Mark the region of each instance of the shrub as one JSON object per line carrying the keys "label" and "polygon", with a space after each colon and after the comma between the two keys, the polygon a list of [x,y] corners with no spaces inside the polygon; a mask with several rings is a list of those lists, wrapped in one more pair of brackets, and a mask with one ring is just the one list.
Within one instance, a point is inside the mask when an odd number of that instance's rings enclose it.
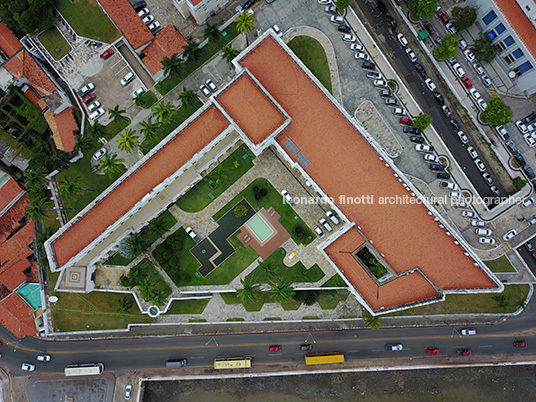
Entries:
{"label": "shrub", "polygon": [[247,215],[248,212],[246,206],[242,205],[238,205],[234,210],[234,211],[236,218],[239,218]]}
{"label": "shrub", "polygon": [[320,291],[306,290],[302,291],[295,291],[293,297],[294,300],[301,302],[307,306],[310,306],[314,304],[318,299],[320,295]]}

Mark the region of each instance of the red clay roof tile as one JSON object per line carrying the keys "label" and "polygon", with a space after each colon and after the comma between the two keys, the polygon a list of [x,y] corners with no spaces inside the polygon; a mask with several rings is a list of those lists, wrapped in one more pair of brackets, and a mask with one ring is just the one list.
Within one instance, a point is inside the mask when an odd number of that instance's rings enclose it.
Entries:
{"label": "red clay roof tile", "polygon": [[499,9],[505,17],[512,28],[523,42],[526,47],[531,53],[533,58],[536,58],[536,30],[515,0],[493,0]]}
{"label": "red clay roof tile", "polygon": [[0,182],[0,211],[2,211],[16,196],[20,194],[22,190],[15,180],[10,177],[3,185]]}
{"label": "red clay roof tile", "polygon": [[34,313],[32,309],[17,293],[13,293],[0,302],[0,324],[11,332],[15,336],[18,338],[23,338],[28,336],[35,335],[38,331],[36,330],[34,318]]}
{"label": "red clay roof tile", "polygon": [[184,51],[183,46],[188,44],[187,40],[170,24],[159,32],[154,38],[154,41],[143,50],[145,56],[142,61],[153,75],[162,69],[161,61],[165,57],[170,57],[174,54],[180,54]]}
{"label": "red clay roof tile", "polygon": [[22,44],[20,42],[5,24],[4,22],[0,22],[0,47],[6,54],[10,58],[15,54],[22,48]]}
{"label": "red clay roof tile", "polygon": [[34,239],[34,232],[33,223],[29,222],[20,230],[7,240],[0,243],[0,254],[1,258],[0,263],[3,266],[0,269],[0,282],[11,291],[15,289],[19,285],[26,280],[26,275],[22,272],[31,265],[27,258],[31,256],[32,252],[28,245]]}
{"label": "red clay roof tile", "polygon": [[[40,100],[31,88],[27,87],[29,88],[24,92],[24,94],[34,105],[42,110],[43,108],[40,103]],[[42,101],[45,107],[46,107],[46,104]]]}
{"label": "red clay roof tile", "polygon": [[66,152],[70,152],[74,150],[76,143],[74,135],[75,131],[79,130],[74,117],[73,108],[69,108],[47,120],[51,129],[53,135],[53,139],[57,148]]}
{"label": "red clay roof tile", "polygon": [[136,49],[144,45],[153,39],[153,35],[127,0],[98,0],[108,15],[113,21],[133,48]]}
{"label": "red clay roof tile", "polygon": [[50,95],[57,88],[54,84],[41,68],[33,59],[27,51],[25,50],[18,53],[3,66],[17,79],[20,79],[24,75],[37,92],[42,96]]}

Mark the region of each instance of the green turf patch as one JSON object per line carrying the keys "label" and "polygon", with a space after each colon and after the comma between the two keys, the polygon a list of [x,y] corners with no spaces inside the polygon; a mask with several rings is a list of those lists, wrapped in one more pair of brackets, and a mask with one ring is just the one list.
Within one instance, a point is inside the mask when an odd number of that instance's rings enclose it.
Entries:
{"label": "green turf patch", "polygon": [[494,260],[484,261],[485,265],[493,272],[516,272],[515,268],[513,266],[505,255],[504,255],[499,258]]}
{"label": "green turf patch", "polygon": [[285,256],[283,248],[280,248],[273,253],[258,267],[249,274],[246,278],[252,283],[268,283],[275,278],[280,277],[293,283],[300,282],[317,282],[325,275],[317,264],[313,265],[310,269],[306,269],[302,262],[298,261],[290,267],[286,266],[283,262]]}
{"label": "green turf patch", "polygon": [[332,92],[331,75],[326,54],[321,44],[317,40],[307,36],[297,36],[291,40],[288,44],[290,48],[296,55],[309,69],[313,74],[324,86],[331,94]]}
{"label": "green turf patch", "polygon": [[78,35],[111,44],[121,36],[120,32],[116,28],[115,26],[95,0],[55,0],[56,7]]}
{"label": "green turf patch", "polygon": [[173,301],[171,307],[166,314],[202,314],[206,307],[210,299],[194,299],[190,300],[177,300]]}
{"label": "green turf patch", "polygon": [[346,283],[344,281],[340,276],[339,274],[336,274],[333,276],[324,283],[321,287],[347,287]]}
{"label": "green turf patch", "polygon": [[348,298],[349,292],[345,290],[329,290],[325,291],[321,291],[317,301],[322,309],[326,310],[330,310],[335,309],[340,302],[344,301]]}
{"label": "green turf patch", "polygon": [[122,256],[119,252],[117,252],[110,258],[105,262],[105,265],[126,266],[131,262],[132,262],[134,258],[126,258]]}
{"label": "green turf patch", "polygon": [[111,139],[130,125],[131,121],[129,117],[123,117],[125,118],[120,118],[114,121],[114,120],[110,121],[106,127],[105,126],[106,139],[110,140]]}
{"label": "green turf patch", "polygon": [[41,33],[38,37],[38,39],[48,51],[51,56],[56,60],[60,60],[61,59],[72,50],[72,48],[67,41],[55,26]]}
{"label": "green turf patch", "polygon": [[[167,283],[154,266],[149,259],[145,258],[135,266],[131,268],[129,273],[126,277],[121,275],[121,283],[123,286],[131,288],[137,286],[141,297],[145,300],[159,305],[163,305],[166,299],[171,293],[171,289]],[[156,293],[161,293],[161,298],[157,301],[153,299],[152,295]],[[150,284],[146,286],[147,292],[144,292],[146,282]]]}
{"label": "green turf patch", "polygon": [[135,101],[136,105],[137,105],[143,108],[147,109],[154,105],[157,101],[157,97],[156,96],[153,92],[149,90],[143,94],[138,96]]}
{"label": "green turf patch", "polygon": [[[289,233],[294,241],[298,244],[308,245],[316,237],[310,229],[289,204],[284,203],[281,195],[271,184],[267,179],[263,178],[256,179],[215,214],[213,215],[213,219],[217,221],[220,218],[240,201],[244,197],[254,209],[258,210],[262,208],[268,209],[272,206],[280,216],[279,222]],[[258,198],[258,192],[255,192],[255,188],[266,190],[266,195]]]}
{"label": "green turf patch", "polygon": [[218,197],[249,170],[253,167],[253,163],[254,155],[244,143],[228,157],[216,168],[212,171],[203,179],[199,182],[183,196],[176,203],[178,207],[187,212],[198,212],[202,210]]}

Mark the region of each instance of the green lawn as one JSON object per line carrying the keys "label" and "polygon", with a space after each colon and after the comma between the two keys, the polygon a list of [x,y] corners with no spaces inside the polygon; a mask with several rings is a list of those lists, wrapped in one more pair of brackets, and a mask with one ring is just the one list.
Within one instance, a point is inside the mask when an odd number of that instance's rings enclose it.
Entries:
{"label": "green lawn", "polygon": [[331,94],[332,92],[331,77],[327,57],[321,44],[317,40],[307,36],[297,36],[287,44],[296,55],[309,69],[313,74],[324,86]]}
{"label": "green lawn", "polygon": [[121,36],[120,32],[115,27],[115,26],[95,0],[77,0],[73,2],[72,0],[55,0],[55,6],[76,32],[78,35],[108,43],[112,43]]}
{"label": "green lawn", "polygon": [[[202,278],[196,271],[200,264],[194,256],[188,251],[196,244],[185,232],[182,227],[173,234],[168,237],[165,242],[155,248],[153,255],[160,265],[167,273],[177,286],[187,286],[220,285],[229,283],[248,266],[255,261],[258,256],[251,246],[244,247],[235,234],[230,237],[229,241],[237,252],[233,253],[227,260],[209,274],[206,278]],[[165,259],[166,252],[171,254]]]}
{"label": "green lawn", "polygon": [[121,118],[114,121],[113,120],[108,123],[105,128],[106,135],[106,139],[109,140],[126,128],[131,122],[130,118],[126,117],[125,118]]}
{"label": "green lawn", "polygon": [[154,266],[149,259],[145,258],[139,263],[131,269],[138,269],[139,274],[139,278],[138,283],[140,283],[143,279],[147,278],[155,284],[155,290],[161,290],[166,298],[171,293],[171,289],[167,283],[158,272]]}
{"label": "green lawn", "polygon": [[166,314],[202,314],[206,307],[210,299],[198,299],[194,300],[175,300]]}
{"label": "green lawn", "polygon": [[72,50],[71,46],[69,44],[63,36],[55,26],[45,31],[38,36],[38,39],[48,51],[52,57],[56,60],[60,60],[62,58]]}
{"label": "green lawn", "polygon": [[[458,314],[481,313],[511,313],[516,311],[519,307],[515,303],[525,299],[529,290],[529,285],[508,285],[502,294],[493,294],[455,295],[447,295],[444,302],[435,303],[427,306],[418,307],[388,314],[386,316],[399,316],[443,314]],[[500,295],[505,295],[510,304],[505,312],[493,298]]]}
{"label": "green lawn", "polygon": [[[159,132],[160,136],[156,136],[151,138],[147,138],[142,141],[141,146],[146,149],[150,150],[154,147],[176,128],[191,116],[195,112],[203,105],[199,99],[192,105],[183,105],[172,114],[170,123],[164,124],[160,127]],[[153,123],[155,120],[153,118]],[[144,153],[145,151],[142,149]]]}
{"label": "green lawn", "polygon": [[327,290],[321,292],[318,298],[318,303],[322,309],[327,310],[335,309],[339,303],[339,302],[344,301],[348,298],[349,292],[345,290]]}
{"label": "green lawn", "polygon": [[516,272],[515,268],[512,265],[505,255],[504,255],[499,258],[495,260],[484,261],[485,265],[493,272]]}
{"label": "green lawn", "polygon": [[133,303],[129,313],[117,312],[119,301],[125,297],[125,294],[111,293],[94,291],[88,294],[57,292],[52,292],[52,294],[58,297],[58,302],[51,305],[55,332],[99,330],[126,328],[129,323],[144,323],[155,322],[155,320],[144,314],[140,313],[132,295],[127,296]]}
{"label": "green lawn", "polygon": [[[244,198],[257,210],[263,208],[267,209],[271,206],[275,209],[280,216],[279,222],[289,233],[297,244],[302,244],[307,245],[316,237],[310,229],[289,204],[283,203],[283,198],[271,184],[267,179],[263,178],[256,179],[214,215],[212,219],[217,220],[227,212],[242,199]],[[260,199],[256,199],[253,190],[254,187],[263,188],[267,190],[267,194]],[[298,226],[301,231],[299,235],[295,230]]]}
{"label": "green lawn", "polygon": [[131,262],[132,262],[134,258],[126,258],[122,256],[118,251],[114,255],[105,262],[106,265],[126,266]]}
{"label": "green lawn", "polygon": [[[306,269],[302,262],[298,260],[292,267],[288,267],[282,262],[285,256],[283,248],[279,248],[264,261],[263,265],[270,268],[273,273],[273,277],[281,276],[283,279],[293,282],[317,282],[325,275],[316,263],[310,269]],[[254,283],[270,283],[270,278],[263,267],[259,266],[246,277]]]}
{"label": "green lawn", "polygon": [[[243,144],[202,180],[198,183],[176,202],[178,207],[187,212],[198,212],[202,210],[218,197],[249,170],[253,165],[254,156],[247,146]],[[221,183],[217,183],[219,178]]]}
{"label": "green lawn", "polygon": [[149,90],[143,94],[138,96],[136,99],[135,103],[139,106],[143,108],[147,109],[154,105],[157,101],[157,97],[156,96],[153,92]]}
{"label": "green lawn", "polygon": [[341,278],[339,274],[336,274],[333,276],[325,282],[322,286],[323,287],[347,287],[346,282]]}
{"label": "green lawn", "polygon": [[166,94],[183,81],[187,77],[210,59],[238,35],[236,28],[236,22],[234,22],[225,29],[225,36],[222,35],[217,43],[213,44],[212,43],[208,44],[201,49],[201,53],[197,60],[190,59],[183,63],[180,74],[176,75],[170,75],[154,86],[162,95]]}

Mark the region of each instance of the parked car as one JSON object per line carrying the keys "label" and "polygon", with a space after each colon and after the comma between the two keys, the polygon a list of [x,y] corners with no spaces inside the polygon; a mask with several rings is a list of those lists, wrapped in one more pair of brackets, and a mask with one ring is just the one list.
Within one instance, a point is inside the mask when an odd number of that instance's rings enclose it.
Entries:
{"label": "parked car", "polygon": [[481,78],[481,80],[483,84],[486,88],[488,88],[490,87],[492,83],[490,78],[486,75],[482,75]]}
{"label": "parked car", "polygon": [[281,193],[283,197],[285,202],[291,205],[294,205],[294,201],[292,197],[290,195],[286,190],[282,190]]}
{"label": "parked car", "polygon": [[332,2],[332,0],[318,0],[318,3],[321,5],[331,4]]}
{"label": "parked car", "polygon": [[402,33],[398,33],[397,36],[397,38],[400,44],[404,47],[406,47],[408,44],[408,42],[404,35]]}
{"label": "parked car", "polygon": [[446,24],[445,27],[449,33],[456,34],[457,32],[457,30],[453,24],[449,22],[449,23]]}
{"label": "parked car", "polygon": [[136,12],[140,11],[142,9],[147,6],[146,2],[143,0],[142,0],[133,4],[132,6]]}
{"label": "parked car", "polygon": [[385,99],[385,104],[391,106],[395,106],[399,104],[398,100],[394,98],[389,98]]}
{"label": "parked car", "polygon": [[467,144],[469,141],[467,135],[462,131],[458,131],[457,134],[460,139],[462,143],[463,144]]}
{"label": "parked car", "polygon": [[447,105],[443,105],[442,107],[443,113],[447,116],[445,117],[450,117],[452,115],[452,111],[450,109]]}
{"label": "parked car", "polygon": [[424,138],[423,138],[419,136],[411,136],[410,139],[410,141],[415,143],[420,144],[424,143]]}
{"label": "parked car", "polygon": [[503,239],[504,241],[508,241],[514,237],[517,233],[517,232],[514,228],[503,235]]}
{"label": "parked car", "polygon": [[439,354],[440,352],[441,351],[437,348],[429,348],[427,349],[426,350],[426,354]]}
{"label": "parked car", "polygon": [[418,73],[421,77],[421,78],[425,78],[426,76],[426,71],[423,66],[419,63],[414,63],[414,65]]}
{"label": "parked car", "polygon": [[460,78],[466,75],[465,72],[459,63],[456,63],[452,66],[455,72]]}
{"label": "parked car", "polygon": [[435,91],[436,87],[436,86],[433,81],[429,78],[428,77],[425,81],[425,84],[430,91],[433,92]]}
{"label": "parked car", "polygon": [[337,27],[339,28],[337,28],[340,33],[346,33],[350,34],[352,33],[351,28],[346,25],[342,24]]}
{"label": "parked car", "polygon": [[124,86],[125,86],[131,82],[135,77],[134,73],[132,72],[128,72],[120,81],[121,85]]}
{"label": "parked car", "polygon": [[467,76],[463,76],[465,77],[462,77],[462,82],[467,89],[471,89],[472,87],[472,83],[468,77]]}
{"label": "parked car", "polygon": [[533,197],[531,197],[527,199],[520,204],[522,208],[526,208],[533,204],[534,204],[535,201]]}
{"label": "parked car", "polygon": [[365,52],[365,47],[363,45],[355,43],[353,43],[350,45],[350,49],[357,52]]}
{"label": "parked car", "polygon": [[156,21],[148,25],[148,29],[152,32],[153,32],[160,28],[161,24],[157,21]]}
{"label": "parked car", "polygon": [[432,154],[428,154],[428,153],[423,155],[423,159],[428,162],[438,163],[439,162],[439,158],[436,155]]}
{"label": "parked car", "polygon": [[432,94],[436,101],[441,105],[445,104],[444,103],[444,100],[441,94],[440,94],[436,92],[435,92]]}
{"label": "parked car", "polygon": [[276,34],[277,36],[281,37],[283,36],[283,32],[281,30],[278,26],[279,25],[275,24],[271,27]]}
{"label": "parked car", "polygon": [[522,135],[525,141],[529,147],[534,147],[536,144],[536,140],[532,135],[531,133],[526,133]]}
{"label": "parked car", "polygon": [[359,52],[360,53],[356,53],[354,57],[355,57],[356,60],[362,60],[366,61],[370,60],[370,56],[368,54]]}
{"label": "parked car", "polygon": [[391,97],[393,96],[393,92],[390,90],[381,90],[380,92],[380,96],[385,97]]}
{"label": "parked car", "polygon": [[475,227],[483,227],[485,226],[485,222],[475,219],[471,221],[471,225]]}
{"label": "parked car", "polygon": [[477,101],[478,107],[482,110],[480,111],[485,111],[487,107],[487,103],[481,98],[482,99],[478,99]]}
{"label": "parked car", "polygon": [[[420,144],[419,144],[415,146],[416,151],[421,152],[432,152],[434,151],[434,147],[430,145]],[[419,138],[421,138],[420,136]]]}
{"label": "parked car", "polygon": [[103,59],[107,59],[112,55],[114,54],[114,50],[111,48],[110,48],[106,50],[99,56]]}
{"label": "parked car", "polygon": [[475,228],[475,234],[479,236],[491,236],[492,232],[490,229],[477,228],[476,230]]}
{"label": "parked car", "polygon": [[331,5],[325,7],[325,11],[326,13],[337,14],[338,12],[337,8],[335,6]]}
{"label": "parked car", "polygon": [[471,157],[473,159],[479,158],[478,157],[478,155],[476,151],[473,147],[469,147],[468,146],[467,151]]}
{"label": "parked car", "polygon": [[529,220],[528,218],[527,222],[529,225],[533,225],[536,224],[536,215],[534,216],[532,216]]}
{"label": "parked car", "polygon": [[458,45],[461,50],[465,50],[468,46],[467,42],[463,39],[461,39],[458,43]]}
{"label": "parked car", "polygon": [[412,50],[411,48],[407,48],[405,51],[409,58],[412,63],[413,61],[413,63],[417,61],[417,58],[415,54]]}
{"label": "parked car", "polygon": [[474,328],[463,328],[461,331],[461,335],[465,336],[469,336],[476,335],[477,332],[476,331]]}
{"label": "parked car", "polygon": [[495,129],[499,135],[500,135],[503,140],[507,140],[509,137],[507,130],[502,125],[500,126],[495,127]]}
{"label": "parked car", "polygon": [[127,384],[125,390],[125,400],[130,400],[132,391],[132,386],[131,384]]}
{"label": "parked car", "polygon": [[211,79],[207,79],[205,82],[206,86],[213,92],[215,92],[217,89],[217,87]]}
{"label": "parked car", "polygon": [[144,8],[139,11],[138,10],[138,15],[141,19],[142,18],[149,14],[149,10],[148,8]]}
{"label": "parked car", "polygon": [[429,33],[431,35],[435,33],[435,30],[433,26],[430,21],[425,21],[424,24],[425,28]]}
{"label": "parked car", "polygon": [[373,63],[368,61],[361,63],[361,67],[364,69],[374,70],[376,69],[376,65]]}
{"label": "parked car", "polygon": [[486,167],[484,163],[479,159],[475,159],[474,162],[477,168],[480,172],[484,172],[486,169]]}
{"label": "parked car", "polygon": [[429,165],[430,170],[437,171],[441,171],[445,170],[445,166],[442,164],[438,164],[434,163]]}
{"label": "parked car", "polygon": [[481,174],[483,175],[482,176],[489,186],[492,186],[494,183],[493,178],[488,174],[490,173],[485,172]]}
{"label": "parked car", "polygon": [[443,24],[447,24],[449,22],[449,18],[447,14],[444,11],[440,10],[437,14],[440,19],[443,23]]}
{"label": "parked car", "polygon": [[451,190],[455,191],[459,189],[458,185],[456,183],[448,182],[441,181],[439,184],[440,188]]}
{"label": "parked car", "polygon": [[94,94],[92,93],[90,93],[83,98],[83,102],[87,104],[89,102],[95,99],[96,98]]}
{"label": "parked car", "polygon": [[462,211],[462,216],[465,218],[474,218],[476,217],[476,213],[473,211]]}
{"label": "parked car", "polygon": [[348,34],[344,34],[342,38],[343,41],[348,42],[352,42],[352,43],[356,41],[356,39],[357,39],[355,35]]}
{"label": "parked car", "polygon": [[400,343],[391,343],[385,345],[385,350],[388,351],[399,351],[403,350],[403,345]]}
{"label": "parked car", "polygon": [[332,231],[333,230],[331,226],[324,217],[319,220],[319,222],[325,229],[328,233]]}
{"label": "parked car", "polygon": [[459,131],[461,127],[460,126],[456,119],[450,119],[449,122],[451,126],[455,131]]}
{"label": "parked car", "polygon": [[194,231],[191,227],[187,227],[185,230],[188,235],[197,243],[200,241],[200,238]]}
{"label": "parked car", "polygon": [[334,15],[330,17],[330,21],[335,24],[342,24],[344,22],[344,18],[342,16],[336,15]]}
{"label": "parked car", "polygon": [[406,126],[404,127],[403,128],[403,132],[406,133],[410,134],[421,135],[421,131],[415,127],[413,126]]}
{"label": "parked car", "polygon": [[383,80],[374,80],[373,83],[374,86],[381,88],[387,88],[388,84],[387,85],[387,81]]}
{"label": "parked car", "polygon": [[101,103],[98,101],[96,101],[92,103],[88,106],[88,112],[92,112],[94,111],[101,106]]}
{"label": "parked car", "polygon": [[516,341],[514,341],[513,344],[514,347],[525,347],[526,345],[526,341],[518,340]]}
{"label": "parked car", "polygon": [[477,63],[473,63],[472,65],[476,72],[481,76],[483,76],[485,73],[481,65],[482,64]]}
{"label": "parked car", "polygon": [[201,84],[199,88],[206,97],[207,95],[207,97],[211,95],[211,91],[208,88],[208,87],[203,84]]}
{"label": "parked car", "polygon": [[484,244],[493,245],[495,244],[495,239],[488,237],[479,237],[478,241],[479,241],[480,244]]}
{"label": "parked car", "polygon": [[314,229],[314,231],[320,238],[324,238],[325,236],[324,232],[317,226],[315,226]]}
{"label": "parked car", "polygon": [[144,92],[145,94],[145,89],[143,87],[139,87],[139,88],[134,91],[133,90],[132,97],[134,99],[143,94]]}
{"label": "parked car", "polygon": [[470,356],[472,353],[473,352],[469,349],[458,349],[457,351],[457,355],[464,356]]}
{"label": "parked car", "polygon": [[336,215],[331,211],[329,209],[326,213],[326,215],[331,222],[335,225],[338,225],[340,222]]}
{"label": "parked car", "polygon": [[536,178],[536,174],[530,166],[526,165],[525,164],[522,168],[525,173],[526,173],[530,180],[532,180]]}
{"label": "parked car", "polygon": [[90,83],[88,83],[83,87],[78,90],[78,95],[82,97],[83,97],[90,92],[95,88],[94,84]]}
{"label": "parked car", "polygon": [[463,53],[465,57],[469,62],[469,63],[473,63],[474,59],[475,61],[475,56],[471,50],[467,49],[463,51]]}
{"label": "parked car", "polygon": [[142,19],[142,22],[146,25],[150,24],[151,23],[155,20],[155,17],[152,15],[148,15]]}
{"label": "parked car", "polygon": [[413,121],[410,119],[405,117],[401,117],[403,118],[400,118],[399,122],[402,124],[409,125],[413,125]]}
{"label": "parked car", "polygon": [[366,73],[367,77],[368,78],[378,80],[382,78],[382,75],[379,73],[375,71],[369,71]]}
{"label": "parked car", "polygon": [[98,119],[104,115],[105,113],[105,112],[104,108],[101,107],[97,109],[89,115],[90,120],[94,121]]}
{"label": "parked car", "polygon": [[436,177],[439,179],[445,179],[447,180],[451,178],[451,175],[448,173],[444,172],[440,172],[436,174]]}
{"label": "parked car", "polygon": [[406,114],[406,113],[405,109],[400,108],[396,107],[398,108],[393,108],[392,113],[393,111],[393,114],[401,116],[405,116]]}
{"label": "parked car", "polygon": [[525,124],[520,120],[519,120],[515,122],[515,124],[519,131],[524,134],[528,132],[528,130]]}

